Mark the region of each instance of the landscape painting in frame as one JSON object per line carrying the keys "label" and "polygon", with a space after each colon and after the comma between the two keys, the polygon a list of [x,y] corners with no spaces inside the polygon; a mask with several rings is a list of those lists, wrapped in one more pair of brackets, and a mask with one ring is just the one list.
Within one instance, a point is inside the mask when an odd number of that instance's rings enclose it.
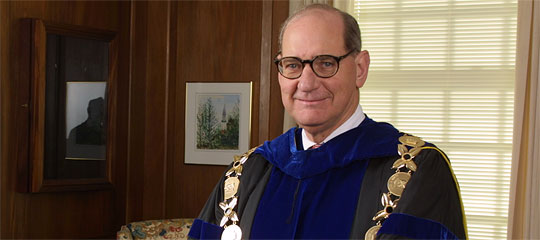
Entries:
{"label": "landscape painting in frame", "polygon": [[187,83],[186,88],[186,93],[185,144],[185,163],[196,164],[225,165],[229,165],[233,160],[234,155],[241,155],[249,149],[250,122],[251,108],[251,83]]}

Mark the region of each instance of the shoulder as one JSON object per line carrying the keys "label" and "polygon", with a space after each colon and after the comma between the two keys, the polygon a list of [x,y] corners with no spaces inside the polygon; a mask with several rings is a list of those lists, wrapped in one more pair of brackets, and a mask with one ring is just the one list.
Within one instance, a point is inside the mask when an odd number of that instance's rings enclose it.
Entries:
{"label": "shoulder", "polygon": [[450,166],[449,160],[446,154],[440,149],[433,144],[426,142],[420,138],[412,135],[404,134],[399,137],[399,143],[397,147],[400,158],[394,164],[393,168],[398,168],[401,166],[408,168],[414,172],[417,169],[412,169],[405,165],[399,165],[399,163],[407,162],[408,161],[412,161],[417,164],[428,165],[437,164]]}
{"label": "shoulder", "polygon": [[[436,222],[444,231],[448,230],[460,239],[465,237],[464,228],[465,223],[458,182],[452,170],[450,162],[447,156],[443,151],[432,144],[427,143],[409,149],[409,153],[413,152],[416,154],[412,160],[416,163],[416,168],[413,172],[409,167],[408,169],[411,174],[410,179],[407,183],[394,212],[398,213],[413,216],[417,219],[427,220]],[[401,154],[401,160],[403,160],[403,154]],[[388,186],[391,185],[389,180]],[[405,144],[400,140],[401,144]],[[393,167],[397,165],[394,163]]]}
{"label": "shoulder", "polygon": [[420,170],[419,165],[426,166],[435,166],[450,167],[450,162],[446,154],[434,144],[426,142],[420,138],[415,136],[403,133],[400,133],[398,138],[397,145],[393,145],[393,148],[397,150],[393,156],[384,157],[371,159],[370,166],[389,170],[388,173],[394,173],[396,169],[411,170],[414,172]]}
{"label": "shoulder", "polygon": [[259,146],[251,149],[245,153],[239,156],[235,156],[233,161],[225,173],[223,177],[225,178],[232,177],[237,177],[240,181],[240,185],[245,187],[249,185],[257,184],[262,180],[262,176],[272,168],[272,164],[267,161],[264,156],[260,154],[255,152],[255,151]]}
{"label": "shoulder", "polygon": [[[399,137],[396,156],[376,159],[371,159],[363,186],[367,186],[360,197],[364,204],[372,208],[380,210],[375,215],[371,209],[364,209],[376,216],[381,216],[390,219],[384,221],[385,233],[392,233],[388,230],[393,226],[401,225],[405,222],[412,223],[408,220],[415,219],[421,225],[428,222],[437,224],[439,230],[449,231],[459,238],[464,238],[464,220],[458,185],[450,165],[448,158],[444,152],[432,144],[426,143],[419,138],[409,135]],[[393,208],[392,214],[381,210],[380,201],[381,197],[386,195],[391,201],[384,206]],[[360,228],[364,231],[375,223],[371,219],[363,220]],[[400,220],[402,216],[408,216],[404,219]],[[398,222],[399,224],[392,224]]]}
{"label": "shoulder", "polygon": [[241,155],[235,156],[233,161],[229,167],[229,171],[225,173],[228,174],[232,172],[230,171],[240,170],[241,175],[245,175],[249,172],[258,172],[262,171],[271,166],[271,165],[262,154],[255,151],[260,148],[260,144],[259,146],[253,148]]}
{"label": "shoulder", "polygon": [[263,176],[272,169],[273,165],[262,155],[258,153],[251,153],[244,165],[244,169],[241,178],[242,178],[247,182],[255,182],[259,180]]}

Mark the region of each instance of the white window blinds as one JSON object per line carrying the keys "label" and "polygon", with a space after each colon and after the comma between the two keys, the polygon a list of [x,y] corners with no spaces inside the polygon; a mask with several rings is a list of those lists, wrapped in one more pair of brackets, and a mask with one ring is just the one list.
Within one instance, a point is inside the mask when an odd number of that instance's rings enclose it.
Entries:
{"label": "white window blinds", "polygon": [[506,234],[511,160],[516,26],[517,16],[517,0],[510,0],[355,0],[353,12],[359,22],[362,31],[363,47],[370,52],[372,60],[368,79],[365,86],[360,91],[360,100],[367,114],[378,121],[389,121],[401,130],[421,137],[425,140],[436,144],[448,154],[459,182],[468,224],[469,239],[505,239]]}

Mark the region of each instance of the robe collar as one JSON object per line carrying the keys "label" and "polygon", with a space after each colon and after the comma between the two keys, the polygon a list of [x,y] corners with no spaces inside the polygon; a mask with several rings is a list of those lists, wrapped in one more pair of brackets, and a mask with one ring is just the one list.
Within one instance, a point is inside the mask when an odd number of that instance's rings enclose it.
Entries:
{"label": "robe collar", "polygon": [[384,157],[397,155],[397,148],[400,132],[391,125],[387,123],[382,123],[376,122],[366,116],[364,120],[359,126],[348,131],[330,140],[317,149],[303,150],[297,148],[295,137],[296,127],[292,128],[282,135],[271,141],[267,141],[254,152],[262,155],[271,163],[285,173],[297,179],[307,178],[325,172],[329,169],[343,167],[355,161],[363,161],[372,158]]}

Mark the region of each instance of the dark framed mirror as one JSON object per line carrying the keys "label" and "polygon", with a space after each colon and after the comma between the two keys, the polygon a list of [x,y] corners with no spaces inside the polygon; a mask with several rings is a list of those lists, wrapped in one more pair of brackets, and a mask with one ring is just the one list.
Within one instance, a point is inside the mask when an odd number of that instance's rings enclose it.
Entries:
{"label": "dark framed mirror", "polygon": [[115,70],[117,55],[116,33],[111,31],[68,25],[55,24],[36,19],[23,19],[23,38],[29,38],[29,54],[24,56],[30,67],[30,89],[28,103],[30,118],[28,153],[27,162],[19,163],[19,173],[25,173],[20,178],[19,188],[26,192],[70,191],[83,190],[103,189],[112,187],[111,164],[112,135],[108,130],[114,116],[112,110],[114,106],[111,101],[114,97]]}

